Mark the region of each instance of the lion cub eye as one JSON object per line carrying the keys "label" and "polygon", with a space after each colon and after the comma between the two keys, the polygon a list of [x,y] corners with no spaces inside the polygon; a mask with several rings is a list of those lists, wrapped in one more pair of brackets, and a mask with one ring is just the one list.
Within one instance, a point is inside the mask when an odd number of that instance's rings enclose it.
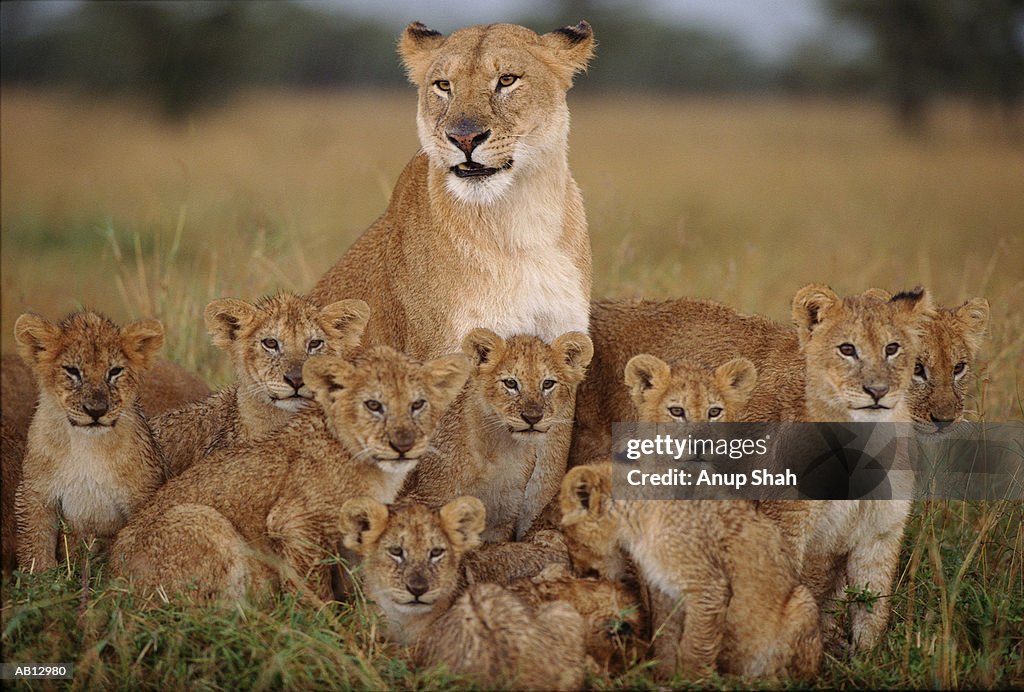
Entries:
{"label": "lion cub eye", "polygon": [[964,373],[966,366],[966,362],[959,362],[953,367],[953,372],[954,376],[958,376]]}
{"label": "lion cub eye", "polygon": [[261,341],[262,346],[268,351],[273,352],[277,352],[279,349],[279,343],[276,339],[272,338],[266,338]]}
{"label": "lion cub eye", "polygon": [[517,380],[512,378],[508,378],[503,380],[502,379],[502,384],[511,391],[518,391],[519,387],[519,384]]}
{"label": "lion cub eye", "polygon": [[325,342],[321,339],[311,339],[307,344],[307,353],[311,354],[320,350],[323,346]]}
{"label": "lion cub eye", "polygon": [[373,412],[378,412],[382,411],[383,407],[382,403],[376,400],[367,400],[363,402],[367,409]]}
{"label": "lion cub eye", "polygon": [[685,420],[686,416],[685,411],[682,407],[677,406],[673,406],[668,408],[670,415],[676,418]]}
{"label": "lion cub eye", "polygon": [[439,90],[443,92],[451,92],[451,84],[449,80],[441,80],[437,80],[433,82],[433,86]]}
{"label": "lion cub eye", "polygon": [[414,401],[411,405],[411,410],[414,412],[419,410],[423,408],[426,403],[426,399],[421,399]]}
{"label": "lion cub eye", "polygon": [[915,364],[914,372],[913,373],[914,377],[921,379],[923,381],[928,381],[927,372],[925,367],[920,361]]}
{"label": "lion cub eye", "polygon": [[542,386],[543,391],[549,391],[555,386],[556,382],[555,380],[548,379],[543,381]]}
{"label": "lion cub eye", "polygon": [[435,562],[441,558],[445,552],[445,548],[435,547],[429,551],[429,556],[430,560]]}
{"label": "lion cub eye", "polygon": [[506,74],[501,76],[498,80],[498,89],[511,87],[514,84],[519,80],[519,76],[510,74]]}
{"label": "lion cub eye", "polygon": [[712,420],[721,416],[723,409],[719,407],[712,407],[708,409],[708,417]]}
{"label": "lion cub eye", "polygon": [[404,549],[400,546],[392,546],[387,549],[387,553],[398,562],[402,561],[404,557]]}
{"label": "lion cub eye", "polygon": [[844,356],[849,357],[857,357],[857,351],[856,347],[852,344],[848,343],[842,343],[838,348],[839,352]]}
{"label": "lion cub eye", "polygon": [[65,372],[73,381],[77,382],[81,382],[81,374],[78,368],[71,366],[61,366]]}
{"label": "lion cub eye", "polygon": [[108,371],[107,378],[108,383],[113,383],[123,372],[123,368],[119,366],[114,366]]}
{"label": "lion cub eye", "polygon": [[897,354],[900,350],[900,343],[893,342],[886,345],[884,351],[886,357],[891,357]]}

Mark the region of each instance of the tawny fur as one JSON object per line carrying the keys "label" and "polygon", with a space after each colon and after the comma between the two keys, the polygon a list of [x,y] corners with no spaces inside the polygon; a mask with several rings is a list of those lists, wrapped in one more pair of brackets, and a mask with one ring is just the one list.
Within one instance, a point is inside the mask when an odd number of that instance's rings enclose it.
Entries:
{"label": "tawny fur", "polygon": [[461,495],[474,495],[483,501],[487,511],[487,526],[482,539],[491,542],[513,539],[519,527],[528,527],[546,504],[556,496],[564,472],[571,438],[575,392],[593,353],[591,341],[584,333],[572,332],[557,337],[550,345],[533,336],[514,336],[506,341],[489,329],[475,329],[463,339],[462,350],[476,365],[468,386],[452,406],[433,439],[433,450],[424,456],[409,478],[402,495],[436,508]]}
{"label": "tawny fur", "polygon": [[39,389],[39,402],[30,425],[22,471],[14,502],[18,525],[17,554],[21,570],[41,571],[56,566],[60,519],[64,519],[72,535],[69,549],[83,539],[112,537],[166,479],[167,470],[137,398],[140,379],[164,341],[163,327],[157,320],[144,320],[120,328],[106,318],[91,312],[72,313],[57,325],[26,312],[15,323],[15,335],[21,357],[33,365]]}
{"label": "tawny fur", "polygon": [[[569,171],[567,149],[569,118],[566,96],[574,73],[584,68],[594,48],[591,26],[584,23],[540,36],[520,26],[501,24],[464,28],[446,37],[417,23],[407,27],[398,47],[411,82],[419,88],[417,127],[422,148],[401,173],[386,211],[319,281],[310,296],[321,304],[348,297],[365,299],[372,311],[365,338],[367,344],[386,343],[419,358],[455,351],[466,333],[482,325],[505,337],[530,333],[549,341],[568,331],[587,331],[591,280],[591,256],[585,214],[579,190]],[[452,170],[470,157],[450,139],[457,135],[472,139],[475,132],[480,138],[471,152],[472,162],[497,171],[487,177],[458,177]],[[519,77],[508,88],[498,85],[503,75]]]}
{"label": "tawny fur", "polygon": [[635,355],[627,364],[625,371],[625,385],[629,389],[636,412],[632,419],[642,422],[730,422],[738,419],[757,381],[757,370],[749,360],[740,358],[731,360],[711,370],[686,360],[675,361],[671,366],[655,356],[648,354]]}
{"label": "tawny fur", "polygon": [[[111,553],[112,573],[130,578],[144,594],[162,589],[167,594],[182,592],[218,600],[234,600],[246,592],[264,592],[269,586],[265,564],[280,567],[285,577],[294,577],[320,597],[329,598],[330,573],[322,559],[336,553],[341,537],[337,512],[347,498],[364,495],[392,502],[408,472],[424,452],[437,422],[467,379],[470,364],[461,353],[419,363],[384,346],[363,351],[351,361],[332,355],[308,359],[302,373],[318,404],[295,413],[286,426],[257,441],[226,450],[209,463],[197,464],[166,484],[139,515],[118,536]],[[219,514],[217,535],[199,544],[191,538],[209,524],[210,509]],[[210,508],[194,518],[179,509],[169,529],[171,510],[186,504]],[[251,557],[261,555],[263,564]]]}
{"label": "tawny fur", "polygon": [[[615,579],[623,565],[622,550],[634,561],[648,587],[662,596],[661,602],[680,602],[685,623],[677,646],[667,646],[667,669],[691,678],[704,676],[714,671],[748,676],[789,676],[808,680],[819,670],[821,653],[818,609],[810,592],[798,582],[798,567],[776,523],[760,515],[751,503],[706,501],[666,502],[615,500],[611,495],[611,471],[609,465],[592,465],[573,468],[565,477],[560,497],[563,524],[576,571],[594,570]],[[666,615],[656,612],[654,622],[664,621]]]}
{"label": "tawny fur", "polygon": [[419,504],[402,504],[389,509],[367,497],[348,501],[341,509],[345,546],[363,556],[363,578],[367,593],[387,617],[389,637],[412,648],[415,663],[426,666],[443,665],[451,672],[469,677],[474,683],[488,688],[507,687],[514,689],[573,689],[582,686],[584,666],[584,622],[580,615],[565,603],[535,605],[496,584],[475,584],[459,595],[459,563],[464,553],[477,545],[485,523],[483,504],[474,497],[460,497],[436,511]]}
{"label": "tawny fur", "polygon": [[311,355],[343,355],[357,345],[368,318],[368,308],[361,300],[343,300],[321,308],[305,297],[281,292],[253,303],[229,298],[212,301],[205,309],[206,326],[214,345],[227,352],[232,362],[237,384],[214,394],[203,400],[156,417],[151,423],[173,476],[217,451],[256,440],[285,425],[295,412],[312,404],[312,392],[302,379],[302,366]]}

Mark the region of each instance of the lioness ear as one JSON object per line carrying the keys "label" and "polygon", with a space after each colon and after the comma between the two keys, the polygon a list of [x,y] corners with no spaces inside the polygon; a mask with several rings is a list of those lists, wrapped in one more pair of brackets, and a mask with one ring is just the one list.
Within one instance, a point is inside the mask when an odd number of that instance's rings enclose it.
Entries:
{"label": "lioness ear", "polygon": [[670,367],[662,360],[654,355],[646,354],[639,354],[630,359],[625,368],[625,384],[629,388],[631,397],[635,405],[639,408],[644,402],[650,390],[661,386],[670,376]]}
{"label": "lioness ear", "polygon": [[990,314],[990,307],[988,301],[983,298],[973,298],[956,310],[955,314],[958,321],[962,325],[965,339],[972,355],[976,355],[982,344],[989,320]]}
{"label": "lioness ear", "polygon": [[251,322],[257,311],[256,306],[245,301],[229,298],[211,301],[204,310],[204,316],[206,327],[212,342],[218,348],[227,349],[238,336],[238,332]]}
{"label": "lioness ear", "polygon": [[757,382],[757,369],[749,359],[738,358],[729,361],[715,369],[715,383],[723,392],[732,405],[741,406],[748,400]]}
{"label": "lioness ear", "polygon": [[321,406],[326,407],[330,402],[333,394],[345,388],[347,380],[353,374],[354,366],[343,358],[329,355],[320,355],[309,358],[304,364],[302,372],[303,380],[313,392],[316,400]]}
{"label": "lioness ear", "polygon": [[367,555],[387,526],[388,520],[388,509],[385,505],[368,496],[362,496],[348,499],[340,508],[340,523],[343,546],[362,555]]}
{"label": "lioness ear", "polygon": [[822,322],[827,311],[840,303],[840,299],[832,289],[824,285],[812,284],[803,287],[795,294],[792,304],[792,318],[797,327],[800,344],[802,348],[809,339],[812,331]]}
{"label": "lioness ear", "polygon": [[320,312],[320,322],[324,330],[332,340],[337,340],[340,347],[344,349],[350,349],[358,346],[370,315],[370,308],[364,300],[351,299],[334,302],[322,308]]}
{"label": "lioness ear", "polygon": [[540,37],[541,43],[556,53],[559,59],[550,66],[560,72],[566,89],[570,88],[575,73],[586,70],[587,64],[593,55],[595,43],[592,27],[587,21],[581,20],[578,24],[557,29]]}
{"label": "lioness ear", "polygon": [[462,350],[471,360],[474,366],[478,367],[484,363],[491,363],[499,359],[505,348],[505,341],[497,334],[488,328],[475,328],[464,337],[461,346]]}
{"label": "lioness ear", "polygon": [[407,26],[399,41],[398,51],[406,70],[407,76],[410,82],[418,87],[424,79],[433,59],[434,51],[444,42],[445,38],[441,33],[430,29],[420,22],[413,22]]}
{"label": "lioness ear", "polygon": [[133,361],[141,370],[148,367],[152,359],[164,344],[164,329],[162,323],[154,318],[131,323],[120,330],[122,343],[122,349],[126,357]]}
{"label": "lioness ear", "polygon": [[564,477],[560,493],[560,505],[562,512],[562,525],[567,526],[577,523],[588,515],[599,516],[604,513],[605,500],[610,497],[610,485],[609,470],[605,466],[587,465],[573,468]]}
{"label": "lioness ear", "polygon": [[471,368],[470,361],[464,354],[452,354],[427,361],[424,365],[428,385],[436,394],[438,400],[430,403],[441,410],[445,409],[451,401],[461,390],[465,384]]}
{"label": "lioness ear", "polygon": [[460,496],[442,507],[439,512],[442,528],[455,548],[464,552],[472,549],[480,545],[480,534],[484,531],[486,522],[486,510],[481,500],[472,496]]}
{"label": "lioness ear", "polygon": [[557,337],[551,344],[552,349],[556,356],[567,367],[568,373],[577,383],[583,380],[586,370],[592,359],[594,352],[593,343],[589,336],[581,332],[567,332]]}
{"label": "lioness ear", "polygon": [[35,364],[51,359],[56,356],[59,346],[61,332],[59,327],[39,316],[31,313],[23,313],[16,321],[14,330],[18,353],[26,363]]}

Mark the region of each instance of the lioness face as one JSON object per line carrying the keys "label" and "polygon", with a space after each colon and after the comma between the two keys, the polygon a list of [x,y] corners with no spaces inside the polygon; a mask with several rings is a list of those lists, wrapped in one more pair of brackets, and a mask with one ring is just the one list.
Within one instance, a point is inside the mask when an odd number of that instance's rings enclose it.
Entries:
{"label": "lioness face", "polygon": [[534,336],[516,335],[506,341],[490,330],[481,328],[472,331],[463,341],[463,351],[477,364],[472,386],[480,391],[496,417],[517,439],[539,441],[553,424],[572,423],[576,388],[582,380],[593,353],[592,341],[583,333],[571,332],[561,335],[549,345]]}
{"label": "lioness face", "polygon": [[445,37],[415,22],[403,34],[399,50],[411,80],[419,89],[417,128],[421,145],[434,166],[443,173],[448,191],[462,203],[490,204],[501,197],[520,175],[527,175],[532,169],[564,163],[569,117],[565,97],[574,73],[584,67],[593,50],[593,35],[589,24],[583,23],[540,36],[524,27],[505,24],[469,27]]}
{"label": "lioness face", "polygon": [[879,422],[909,418],[905,397],[919,351],[919,341],[927,320],[933,314],[930,299],[923,288],[886,298],[873,291],[840,300],[828,287],[808,286],[798,292],[794,300],[794,320],[798,326],[802,348],[805,355],[808,390],[846,411],[850,421]]}
{"label": "lioness face", "polygon": [[688,361],[679,361],[670,366],[659,358],[648,354],[640,354],[629,360],[625,370],[625,382],[630,391],[639,421],[657,423],[680,422],[722,422],[734,420],[737,414],[749,398],[756,382],[757,374],[753,363],[745,359],[732,360],[712,371]]}
{"label": "lioness face", "polygon": [[145,320],[120,328],[107,318],[92,312],[73,313],[56,325],[29,313],[20,316],[14,328],[21,358],[33,365],[41,391],[48,393],[57,401],[73,429],[90,433],[103,433],[113,428],[126,408],[132,406],[137,397],[140,378],[163,343],[164,334],[162,325],[157,320]]}
{"label": "lioness face", "polygon": [[252,303],[234,299],[221,299],[211,302],[205,309],[206,326],[214,344],[230,354],[241,390],[254,394],[276,407],[290,412],[298,410],[312,402],[312,392],[303,379],[302,370],[307,358],[313,355],[343,354],[358,344],[369,315],[369,309],[365,302],[358,300],[339,301],[322,308],[304,297],[287,293],[281,293]]}
{"label": "lioness face", "polygon": [[977,297],[955,310],[941,309],[933,319],[927,322],[921,344],[921,350],[916,361],[908,393],[910,411],[914,421],[940,427],[963,418],[967,384],[988,323],[989,307],[986,300]]}
{"label": "lioness face", "polygon": [[377,346],[362,353],[351,361],[336,357],[319,357],[308,360],[303,372],[326,416],[328,424],[335,435],[356,458],[375,463],[385,471],[408,471],[428,447],[430,438],[439,420],[466,381],[469,371],[469,361],[463,354],[455,354],[420,363],[386,346]]}

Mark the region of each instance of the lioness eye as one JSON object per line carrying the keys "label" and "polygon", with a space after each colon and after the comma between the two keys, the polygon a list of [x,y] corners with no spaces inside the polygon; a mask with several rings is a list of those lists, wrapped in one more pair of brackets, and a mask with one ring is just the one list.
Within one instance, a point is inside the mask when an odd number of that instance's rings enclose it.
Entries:
{"label": "lioness eye", "polygon": [[543,381],[542,386],[543,390],[547,391],[551,389],[556,385],[556,381],[549,379]]}
{"label": "lioness eye", "polygon": [[670,415],[676,418],[685,419],[685,411],[682,407],[674,406],[668,409]]}
{"label": "lioness eye", "polygon": [[708,409],[708,415],[709,419],[713,419],[719,417],[722,413],[722,408],[718,407],[713,407]]}
{"label": "lioness eye", "polygon": [[900,351],[900,345],[894,342],[886,345],[884,351],[886,356],[889,357],[893,356]]}
{"label": "lioness eye", "polygon": [[953,371],[953,375],[960,375],[965,371],[966,367],[966,362],[959,362],[954,366]]}
{"label": "lioness eye", "polygon": [[380,401],[374,400],[366,400],[364,403],[367,409],[373,412],[379,412],[382,410],[383,406]]}
{"label": "lioness eye", "polygon": [[856,347],[852,344],[848,343],[842,343],[838,348],[841,354],[848,357],[856,357],[857,353]]}
{"label": "lioness eye", "polygon": [[518,76],[509,74],[501,76],[498,81],[499,88],[506,88],[512,86],[519,78]]}
{"label": "lioness eye", "polygon": [[110,369],[107,376],[108,382],[113,382],[118,376],[122,374],[123,368],[119,366],[115,366]]}
{"label": "lioness eye", "polygon": [[921,362],[916,362],[913,375],[923,380],[928,380],[925,367]]}
{"label": "lioness eye", "polygon": [[433,84],[438,90],[445,92],[449,92],[451,89],[451,85],[449,80],[436,80]]}
{"label": "lioness eye", "polygon": [[68,376],[77,381],[81,379],[81,374],[78,368],[71,366],[62,366],[63,369]]}
{"label": "lioness eye", "polygon": [[518,381],[512,378],[502,380],[502,384],[508,389],[513,391],[518,390],[519,386]]}
{"label": "lioness eye", "polygon": [[414,401],[411,405],[412,411],[417,411],[423,408],[426,403],[425,399],[419,399],[421,400]]}
{"label": "lioness eye", "polygon": [[307,352],[312,353],[320,349],[324,344],[323,340],[319,339],[313,339],[308,342],[307,347]]}
{"label": "lioness eye", "polygon": [[445,548],[436,547],[430,550],[429,555],[430,559],[435,560],[439,559],[445,552]]}
{"label": "lioness eye", "polygon": [[274,352],[278,350],[279,344],[277,340],[272,338],[266,338],[261,341],[262,346],[269,351]]}

